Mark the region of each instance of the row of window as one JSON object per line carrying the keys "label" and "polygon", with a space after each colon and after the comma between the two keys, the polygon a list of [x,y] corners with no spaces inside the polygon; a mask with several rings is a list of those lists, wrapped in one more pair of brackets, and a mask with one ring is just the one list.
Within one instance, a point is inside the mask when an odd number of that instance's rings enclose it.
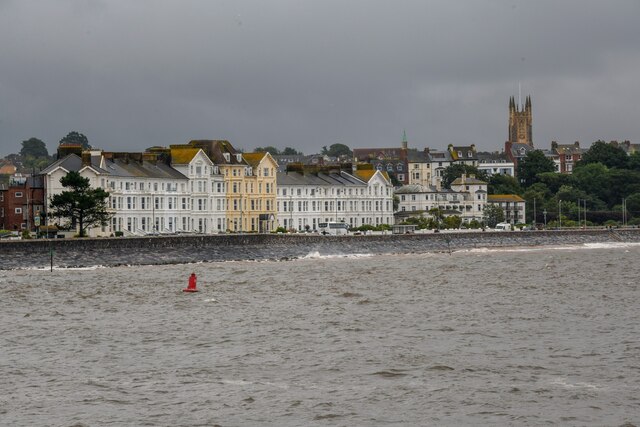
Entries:
{"label": "row of window", "polygon": [[[301,231],[308,229],[310,230],[317,231],[319,223],[335,221],[337,218],[308,218],[304,217],[302,218],[282,218],[282,225],[288,229],[292,228]],[[382,224],[389,224],[393,223],[393,219],[391,217],[387,217],[385,221],[383,217],[365,217],[357,218],[351,217],[345,219],[350,228],[358,227],[364,225],[373,225],[378,226]]]}
{"label": "row of window", "polygon": [[304,196],[344,196],[348,195],[350,196],[381,195],[385,195],[389,196],[391,193],[391,189],[387,187],[383,187],[375,184],[373,187],[368,187],[365,195],[365,188],[347,188],[343,189],[339,188],[301,188],[283,187],[279,188],[279,192],[283,197],[296,195],[301,197],[304,189]]}
{"label": "row of window", "polygon": [[[324,204],[319,201],[308,201],[286,202],[288,201],[277,202],[277,210],[280,212],[333,212],[340,211],[354,212],[381,211],[385,206],[387,211],[391,210],[391,201],[360,201],[360,211],[358,208],[358,201],[342,201],[338,200],[336,204],[332,201],[325,201]],[[296,208],[296,202],[297,204],[297,211]]]}

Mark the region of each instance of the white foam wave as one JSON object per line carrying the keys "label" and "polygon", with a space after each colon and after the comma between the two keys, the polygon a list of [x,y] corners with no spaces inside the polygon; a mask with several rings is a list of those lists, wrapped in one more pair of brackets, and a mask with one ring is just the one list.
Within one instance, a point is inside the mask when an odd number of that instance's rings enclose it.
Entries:
{"label": "white foam wave", "polygon": [[573,383],[567,381],[566,378],[557,378],[550,381],[550,384],[559,386],[570,389],[580,388],[587,389],[596,389],[600,388],[600,386],[593,384],[583,382],[579,382]]}
{"label": "white foam wave", "polygon": [[375,254],[333,254],[321,255],[318,251],[314,251],[300,258],[305,260],[312,259],[323,259],[346,258],[351,258],[349,259],[358,258],[362,258],[373,257]]}
{"label": "white foam wave", "polygon": [[50,270],[57,271],[90,271],[99,269],[108,268],[108,267],[101,265],[94,265],[90,266],[76,267],[56,266],[50,267],[51,266],[43,267],[30,267],[18,268],[15,270],[43,271],[52,271]]}
{"label": "white foam wave", "polygon": [[580,250],[603,249],[615,249],[635,247],[640,246],[640,243],[632,242],[633,243],[621,242],[598,242],[594,243],[588,243],[568,245],[560,245],[556,246],[552,245],[547,246],[527,247],[485,247],[457,250],[454,252],[478,253],[517,252],[529,252],[552,251],[571,251]]}

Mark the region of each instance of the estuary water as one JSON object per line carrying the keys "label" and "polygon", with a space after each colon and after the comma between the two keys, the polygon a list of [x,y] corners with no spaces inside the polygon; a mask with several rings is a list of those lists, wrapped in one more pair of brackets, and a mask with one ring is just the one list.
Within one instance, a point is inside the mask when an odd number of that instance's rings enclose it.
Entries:
{"label": "estuary water", "polygon": [[[0,271],[0,424],[8,426],[401,426],[549,425],[602,426],[640,425],[640,247],[636,244],[602,244],[555,247],[475,250],[428,254],[325,256],[313,253],[299,260],[254,262],[247,261],[149,266],[67,269],[27,269]],[[197,273],[199,293],[182,293],[191,272]]]}

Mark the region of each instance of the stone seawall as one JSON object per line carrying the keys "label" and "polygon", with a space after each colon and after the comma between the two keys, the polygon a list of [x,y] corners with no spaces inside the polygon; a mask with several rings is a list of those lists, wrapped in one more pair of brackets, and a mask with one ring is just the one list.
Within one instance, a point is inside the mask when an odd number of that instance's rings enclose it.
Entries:
{"label": "stone seawall", "polygon": [[52,252],[54,266],[68,267],[128,265],[226,261],[237,260],[279,260],[304,257],[310,254],[331,255],[433,252],[489,247],[539,246],[613,242],[640,242],[640,229],[625,229],[601,230],[575,230],[519,232],[472,232],[398,235],[322,236],[311,234],[246,234],[194,236],[167,236],[132,238],[72,239],[0,241],[0,269],[46,267],[50,265]]}

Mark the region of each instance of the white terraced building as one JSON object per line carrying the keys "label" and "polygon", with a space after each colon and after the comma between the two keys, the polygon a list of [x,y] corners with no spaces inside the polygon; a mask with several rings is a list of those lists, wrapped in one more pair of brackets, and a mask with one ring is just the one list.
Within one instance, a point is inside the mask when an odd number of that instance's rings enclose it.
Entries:
{"label": "white terraced building", "polygon": [[406,185],[396,189],[395,193],[399,200],[398,211],[398,220],[412,215],[412,211],[417,215],[427,216],[430,209],[438,208],[444,211],[446,215],[459,215],[465,223],[474,220],[482,220],[487,200],[487,183],[470,176],[463,175],[451,184],[451,189],[438,190],[435,186],[415,185]]}
{"label": "white terraced building", "polygon": [[226,188],[223,176],[218,165],[214,164],[201,148],[184,145],[172,145],[170,149],[171,153],[171,166],[189,179],[188,189],[189,197],[181,200],[181,208],[187,209],[190,213],[189,217],[181,217],[178,231],[203,233],[208,234],[226,231]]}
{"label": "white terraced building", "polygon": [[387,176],[380,171],[362,170],[351,174],[343,171],[310,173],[294,172],[278,172],[277,177],[277,226],[300,231],[317,231],[319,222],[344,222],[350,227],[358,227],[366,224],[376,226],[383,224],[393,225],[393,188]]}
{"label": "white terraced building", "polygon": [[99,151],[83,152],[81,157],[75,154],[70,154],[54,162],[41,172],[45,179],[45,195],[48,205],[52,196],[65,190],[59,180],[70,171],[77,171],[90,182],[91,187],[100,187],[109,192],[108,209],[112,216],[108,226],[89,228],[88,236],[109,236],[121,232],[125,235],[139,235],[187,232],[204,233],[216,233],[225,226],[225,186],[217,168],[200,149],[192,148],[192,152],[181,152],[174,158],[179,162],[173,167],[168,163],[169,151],[165,149],[150,153],[107,153]]}

